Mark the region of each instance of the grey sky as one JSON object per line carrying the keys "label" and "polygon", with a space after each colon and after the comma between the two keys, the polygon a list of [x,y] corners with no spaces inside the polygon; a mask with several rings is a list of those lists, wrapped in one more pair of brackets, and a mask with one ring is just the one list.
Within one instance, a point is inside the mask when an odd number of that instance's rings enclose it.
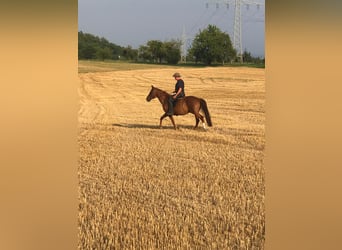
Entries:
{"label": "grey sky", "polygon": [[[164,41],[172,39],[181,39],[184,26],[188,41],[189,45],[191,40],[200,29],[203,30],[209,24],[215,25],[225,32],[229,34],[232,41],[233,39],[234,5],[230,5],[228,10],[226,4],[220,4],[218,10],[215,4],[210,4],[207,9],[206,4],[211,0],[78,0],[78,22],[79,30],[84,32],[93,34],[105,38],[111,42],[121,46],[126,46],[130,45],[134,48],[144,45],[150,40],[159,40]],[[264,56],[264,39],[265,35],[264,28],[265,13],[263,4],[258,9],[256,5],[242,5],[242,47],[255,56]],[[255,2],[265,3],[265,0],[255,0]]]}

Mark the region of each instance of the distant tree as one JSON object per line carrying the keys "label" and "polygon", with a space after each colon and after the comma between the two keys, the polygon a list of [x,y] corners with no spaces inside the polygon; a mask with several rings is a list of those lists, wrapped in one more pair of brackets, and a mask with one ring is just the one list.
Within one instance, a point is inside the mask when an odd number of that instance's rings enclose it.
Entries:
{"label": "distant tree", "polygon": [[109,47],[105,47],[103,48],[99,48],[96,53],[97,60],[98,59],[103,60],[107,59],[111,59],[112,57],[112,51]]}
{"label": "distant tree", "polygon": [[80,30],[78,33],[78,58],[81,59],[98,59],[102,60],[107,59],[117,59],[120,54],[122,54],[123,47],[122,49],[122,47],[108,41],[107,39],[98,37],[88,33],[84,33]]}
{"label": "distant tree", "polygon": [[96,48],[92,39],[91,39],[92,37],[87,34],[82,33],[84,32],[79,32],[78,35],[78,58],[81,59],[95,59],[96,57]]}
{"label": "distant tree", "polygon": [[149,40],[146,45],[139,46],[138,53],[139,60],[147,61],[151,62],[160,63],[177,64],[180,59],[180,48],[181,44],[180,41],[174,40],[173,40],[162,42],[158,40]]}
{"label": "distant tree", "polygon": [[126,59],[133,60],[137,60],[138,54],[138,50],[134,49],[130,46],[127,46],[127,47],[123,49],[122,54]]}
{"label": "distant tree", "polygon": [[253,62],[254,58],[252,57],[250,52],[248,52],[245,50],[242,56],[243,58],[243,62],[249,63]]}
{"label": "distant tree", "polygon": [[214,62],[219,62],[224,64],[225,62],[230,61],[236,56],[236,52],[233,48],[230,37],[227,33],[222,32],[219,28],[214,25],[208,25],[208,27],[202,31],[201,31],[196,35],[194,40],[189,51],[189,56],[194,58],[196,62],[201,61],[206,64],[210,65]]}
{"label": "distant tree", "polygon": [[181,43],[180,41],[172,40],[171,41],[167,41],[163,43],[163,45],[165,53],[165,58],[168,64],[177,64],[179,61],[181,57],[180,49],[181,45]]}
{"label": "distant tree", "polygon": [[95,59],[96,57],[96,48],[90,45],[84,44],[80,45],[79,44],[78,53],[78,58],[81,59]]}
{"label": "distant tree", "polygon": [[151,54],[153,60],[155,60],[157,62],[161,63],[165,55],[165,51],[163,47],[163,43],[161,41],[157,40],[151,40],[147,42],[147,45]]}
{"label": "distant tree", "polygon": [[145,61],[149,62],[152,58],[152,56],[148,46],[142,45],[141,45],[138,50],[138,58],[144,61]]}
{"label": "distant tree", "polygon": [[249,52],[245,50],[243,54],[243,62],[248,63],[261,64],[265,64],[265,59],[263,58],[257,57],[253,57],[250,52]]}

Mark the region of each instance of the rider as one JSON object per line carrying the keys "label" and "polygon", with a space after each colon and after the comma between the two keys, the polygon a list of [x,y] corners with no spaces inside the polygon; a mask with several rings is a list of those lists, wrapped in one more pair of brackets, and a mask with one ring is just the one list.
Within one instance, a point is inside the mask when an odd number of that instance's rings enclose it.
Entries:
{"label": "rider", "polygon": [[181,77],[180,73],[177,72],[173,74],[173,76],[177,82],[176,81],[175,87],[175,91],[173,92],[168,100],[169,106],[168,104],[169,108],[167,114],[168,115],[173,115],[173,107],[175,104],[177,100],[177,99],[185,97],[184,84],[184,82]]}

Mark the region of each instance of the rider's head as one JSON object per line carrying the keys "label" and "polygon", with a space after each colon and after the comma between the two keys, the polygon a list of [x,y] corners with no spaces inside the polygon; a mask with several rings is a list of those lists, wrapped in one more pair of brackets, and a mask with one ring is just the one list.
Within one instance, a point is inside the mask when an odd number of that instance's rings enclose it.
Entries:
{"label": "rider's head", "polygon": [[177,79],[177,78],[181,78],[181,77],[180,73],[177,72],[173,74],[173,77]]}

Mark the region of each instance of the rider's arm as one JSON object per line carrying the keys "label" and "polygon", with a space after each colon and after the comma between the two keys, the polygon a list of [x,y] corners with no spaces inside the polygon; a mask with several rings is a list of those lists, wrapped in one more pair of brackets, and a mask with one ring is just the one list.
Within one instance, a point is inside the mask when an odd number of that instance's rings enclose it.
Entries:
{"label": "rider's arm", "polygon": [[179,88],[177,92],[173,97],[174,98],[175,98],[181,93],[182,89],[183,88]]}

